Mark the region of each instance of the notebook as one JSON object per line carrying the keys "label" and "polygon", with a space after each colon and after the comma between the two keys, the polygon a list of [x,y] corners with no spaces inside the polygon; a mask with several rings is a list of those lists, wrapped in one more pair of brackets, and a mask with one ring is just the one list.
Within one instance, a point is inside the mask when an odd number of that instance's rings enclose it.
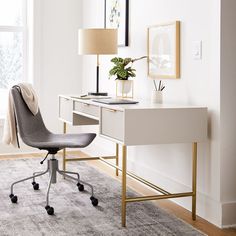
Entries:
{"label": "notebook", "polygon": [[81,99],[85,100],[98,99],[103,99],[112,98],[109,96],[104,96],[90,95],[82,95],[80,96],[71,96],[71,98]]}
{"label": "notebook", "polygon": [[110,99],[109,98],[107,99],[93,99],[92,101],[96,102],[101,103],[112,105],[125,104],[136,104],[139,102],[137,101],[130,100],[124,99],[118,99],[114,98]]}

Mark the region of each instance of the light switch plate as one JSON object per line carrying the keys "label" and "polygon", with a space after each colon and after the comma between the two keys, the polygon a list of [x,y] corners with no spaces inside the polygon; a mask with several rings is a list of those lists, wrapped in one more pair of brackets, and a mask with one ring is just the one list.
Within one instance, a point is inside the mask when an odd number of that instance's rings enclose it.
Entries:
{"label": "light switch plate", "polygon": [[195,60],[201,60],[202,58],[202,42],[201,40],[199,41],[193,41],[192,50],[193,50],[192,52],[194,61]]}

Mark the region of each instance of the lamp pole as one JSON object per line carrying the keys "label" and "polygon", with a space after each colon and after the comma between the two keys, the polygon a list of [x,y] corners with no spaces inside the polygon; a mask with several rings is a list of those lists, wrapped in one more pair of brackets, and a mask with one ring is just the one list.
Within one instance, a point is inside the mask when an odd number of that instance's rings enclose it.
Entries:
{"label": "lamp pole", "polygon": [[96,93],[99,94],[99,54],[97,54],[97,60],[96,75]]}
{"label": "lamp pole", "polygon": [[87,93],[90,95],[97,96],[106,96],[109,94],[106,92],[99,92],[99,64],[100,66],[99,59],[99,54],[97,54],[97,58],[96,73],[96,92],[91,92]]}

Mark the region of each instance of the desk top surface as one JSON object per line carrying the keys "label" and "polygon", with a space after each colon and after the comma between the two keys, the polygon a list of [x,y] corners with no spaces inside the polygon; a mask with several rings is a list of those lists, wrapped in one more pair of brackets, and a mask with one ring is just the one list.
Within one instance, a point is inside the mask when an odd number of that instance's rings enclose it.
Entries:
{"label": "desk top surface", "polygon": [[67,99],[84,103],[100,107],[105,107],[111,109],[117,110],[136,109],[187,109],[191,108],[200,109],[207,109],[207,107],[203,106],[199,106],[184,104],[165,103],[161,104],[153,103],[149,100],[134,99],[140,103],[134,104],[117,104],[115,105],[105,104],[93,101],[92,99],[82,99],[75,95],[59,95],[59,97],[62,97]]}

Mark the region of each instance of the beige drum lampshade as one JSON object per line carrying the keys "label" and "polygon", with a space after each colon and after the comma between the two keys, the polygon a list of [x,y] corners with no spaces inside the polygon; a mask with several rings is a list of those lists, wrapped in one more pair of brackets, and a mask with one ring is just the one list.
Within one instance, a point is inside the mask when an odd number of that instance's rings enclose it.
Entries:
{"label": "beige drum lampshade", "polygon": [[78,34],[78,52],[80,55],[93,54],[101,55],[104,54],[116,54],[117,52],[117,29],[100,29],[96,28],[98,29],[79,29]]}

